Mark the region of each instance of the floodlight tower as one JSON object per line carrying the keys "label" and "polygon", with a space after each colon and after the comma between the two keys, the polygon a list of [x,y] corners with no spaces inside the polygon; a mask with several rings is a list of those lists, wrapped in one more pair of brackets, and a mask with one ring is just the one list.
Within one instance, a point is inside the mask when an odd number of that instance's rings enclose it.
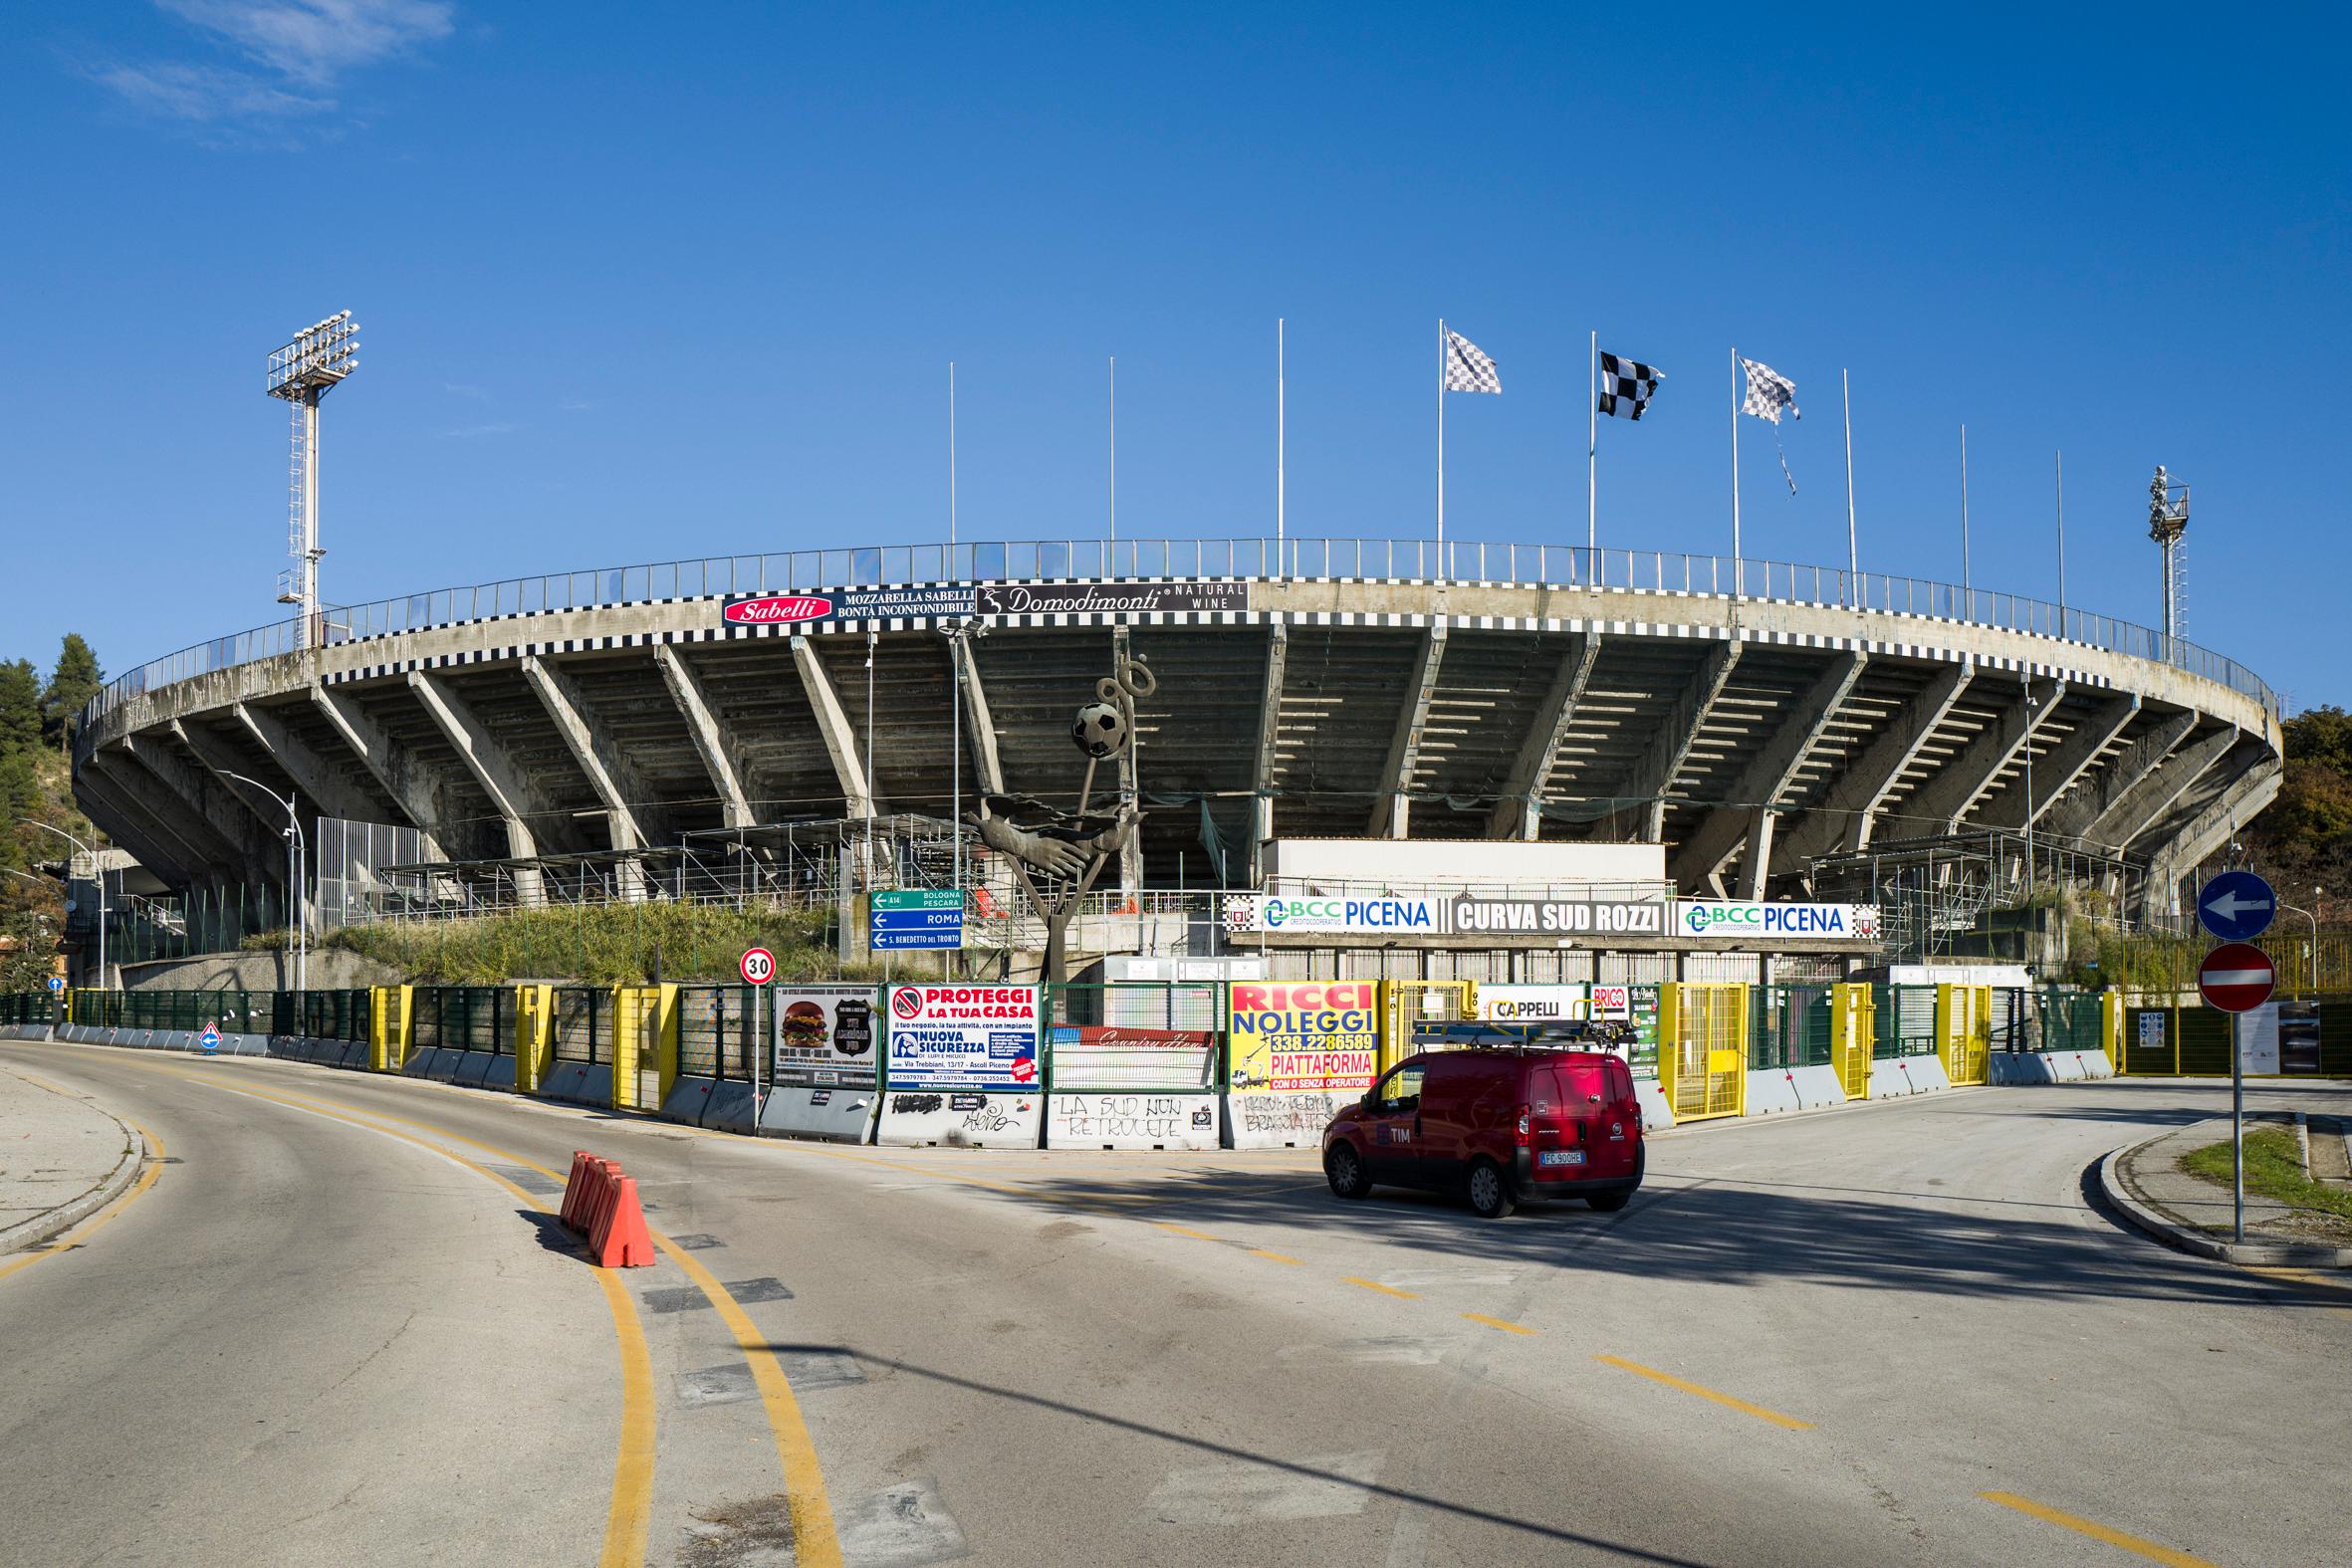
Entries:
{"label": "floodlight tower", "polygon": [[2190,487],[2171,483],[2164,465],[2157,466],[2150,487],[2149,531],[2151,539],[2159,544],[2162,558],[2163,628],[2167,657],[2185,629],[2185,573],[2181,558],[2190,511]]}
{"label": "floodlight tower", "polygon": [[315,647],[324,641],[318,588],[319,535],[318,509],[319,405],[324,394],[356,368],[357,329],[347,310],[305,329],[269,357],[266,390],[289,403],[292,416],[290,471],[289,553],[297,564],[281,574],[278,601],[300,606],[297,646]]}

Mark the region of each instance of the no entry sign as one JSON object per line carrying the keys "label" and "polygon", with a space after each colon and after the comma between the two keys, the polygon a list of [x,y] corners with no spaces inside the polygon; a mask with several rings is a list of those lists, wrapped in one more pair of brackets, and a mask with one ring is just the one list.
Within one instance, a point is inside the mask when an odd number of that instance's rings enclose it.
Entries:
{"label": "no entry sign", "polygon": [[2270,999],[2277,979],[2270,957],[2245,943],[2227,943],[2213,949],[2203,961],[2199,974],[2199,988],[2204,999],[2211,1007],[2234,1013],[2254,1010]]}

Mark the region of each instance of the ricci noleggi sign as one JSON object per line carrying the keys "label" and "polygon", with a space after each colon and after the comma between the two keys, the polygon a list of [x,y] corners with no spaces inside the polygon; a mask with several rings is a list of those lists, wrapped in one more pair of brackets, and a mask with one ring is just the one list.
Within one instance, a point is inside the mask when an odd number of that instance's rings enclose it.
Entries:
{"label": "ricci noleggi sign", "polygon": [[729,599],[722,610],[726,623],[737,625],[789,625],[822,621],[905,618],[962,618],[980,615],[1241,611],[1249,608],[1249,588],[1246,582],[1179,580],[1130,582],[939,584],[767,593]]}

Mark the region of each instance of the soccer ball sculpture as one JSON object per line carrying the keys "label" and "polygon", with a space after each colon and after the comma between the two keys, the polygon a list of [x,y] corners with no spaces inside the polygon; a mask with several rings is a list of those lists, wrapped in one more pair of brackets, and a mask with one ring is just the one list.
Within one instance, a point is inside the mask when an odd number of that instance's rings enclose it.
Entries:
{"label": "soccer ball sculpture", "polygon": [[1128,738],[1128,722],[1120,708],[1106,701],[1084,705],[1077,713],[1071,732],[1072,741],[1084,755],[1098,761],[1114,757],[1124,749]]}

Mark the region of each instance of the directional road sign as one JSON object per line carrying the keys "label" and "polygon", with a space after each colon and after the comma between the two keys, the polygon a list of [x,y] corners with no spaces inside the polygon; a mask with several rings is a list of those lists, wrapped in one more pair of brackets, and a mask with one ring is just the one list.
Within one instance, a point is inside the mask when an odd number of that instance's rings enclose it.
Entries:
{"label": "directional road sign", "polygon": [[774,978],[776,966],[773,953],[763,947],[753,947],[743,954],[739,967],[743,980],[754,987],[765,987]]}
{"label": "directional road sign", "polygon": [[2277,977],[2271,959],[2259,950],[2243,943],[2226,943],[2212,950],[2203,961],[2199,974],[2199,988],[2207,1004],[2230,1013],[2255,1010],[2271,998]]}
{"label": "directional road sign", "polygon": [[2271,925],[2278,905],[2273,889],[2263,878],[2249,871],[2232,870],[2221,874],[2205,885],[2198,902],[2198,916],[2204,929],[2220,941],[2237,943],[2251,941]]}
{"label": "directional road sign", "polygon": [[47,988],[54,995],[62,992],[65,988],[65,980],[61,976],[52,975],[47,978]]}
{"label": "directional road sign", "polygon": [[877,950],[910,949],[954,949],[962,947],[964,905],[962,892],[955,890],[894,890],[873,892],[870,899],[869,942]]}
{"label": "directional road sign", "polygon": [[221,1043],[221,1035],[216,1023],[207,1023],[199,1037],[199,1045],[206,1054],[216,1053]]}

